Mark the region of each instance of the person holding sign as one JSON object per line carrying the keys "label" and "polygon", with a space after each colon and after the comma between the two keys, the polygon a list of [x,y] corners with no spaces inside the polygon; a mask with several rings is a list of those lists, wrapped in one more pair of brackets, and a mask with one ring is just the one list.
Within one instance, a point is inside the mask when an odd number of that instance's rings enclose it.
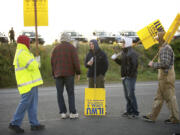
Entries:
{"label": "person holding sign", "polygon": [[31,130],[41,130],[45,128],[45,125],[40,124],[37,118],[38,98],[38,86],[43,84],[43,82],[39,69],[39,65],[37,61],[35,59],[33,55],[30,51],[30,40],[27,36],[23,35],[22,35],[18,37],[17,42],[17,47],[15,55],[13,64],[15,68],[15,74],[19,92],[21,96],[21,98],[20,102],[12,119],[9,125],[9,128],[17,133],[24,133],[24,129],[20,128],[21,125],[26,111],[28,112],[28,115],[29,121],[31,125]]}
{"label": "person holding sign", "polygon": [[166,123],[170,123],[175,124],[179,123],[179,112],[177,103],[176,99],[175,90],[175,85],[174,87],[175,80],[174,61],[174,53],[170,45],[167,44],[163,38],[165,33],[166,32],[158,32],[157,41],[158,41],[160,46],[159,57],[158,62],[156,62],[150,61],[148,65],[153,68],[156,69],[158,69],[158,77],[159,83],[157,93],[154,99],[152,110],[152,112],[147,115],[143,116],[144,121],[155,122],[159,114],[162,107],[164,101],[166,102],[167,106],[170,111],[171,115],[170,116],[167,120],[163,121]]}
{"label": "person holding sign", "polygon": [[105,52],[100,49],[98,44],[97,40],[94,40],[94,39],[90,41],[89,46],[90,44],[90,48],[89,52],[86,57],[85,62],[85,67],[88,68],[88,72],[87,75],[89,82],[89,88],[94,88],[94,75],[96,75],[96,88],[104,88],[104,78],[106,71],[107,73],[108,67],[108,60]]}
{"label": "person holding sign", "polygon": [[[121,72],[122,82],[123,84],[125,97],[127,102],[126,111],[122,116],[125,117],[133,118],[137,118],[139,116],[138,107],[135,94],[135,85],[137,76],[138,60],[138,56],[137,54],[132,47],[132,39],[127,37],[124,37],[122,43],[122,45],[123,51],[117,54],[115,54],[111,57],[117,64],[121,65]],[[119,59],[118,57],[120,54],[121,58]]]}
{"label": "person holding sign", "polygon": [[[57,99],[62,120],[63,119],[70,117],[71,119],[78,118],[78,114],[76,111],[75,105],[74,86],[74,79],[75,73],[77,76],[77,80],[79,80],[81,71],[80,70],[80,65],[78,56],[76,48],[71,44],[71,38],[69,34],[67,33],[62,33],[61,38],[61,43],[55,47],[52,53],[51,59],[52,73],[56,81],[57,95]],[[70,115],[68,116],[66,107],[63,94],[64,90],[64,86],[65,86],[67,91],[68,97],[69,107]]]}

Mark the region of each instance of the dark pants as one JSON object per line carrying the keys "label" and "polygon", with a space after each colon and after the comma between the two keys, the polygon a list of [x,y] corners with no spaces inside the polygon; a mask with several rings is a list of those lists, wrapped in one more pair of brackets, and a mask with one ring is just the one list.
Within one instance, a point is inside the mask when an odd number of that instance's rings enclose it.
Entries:
{"label": "dark pants", "polygon": [[[104,88],[104,84],[105,80],[104,82],[104,76],[102,75],[100,75],[96,77],[96,88]],[[94,88],[94,78],[90,77],[88,78],[89,82],[89,88]]]}
{"label": "dark pants", "polygon": [[10,42],[12,43],[16,42],[15,41],[14,37],[10,37]]}
{"label": "dark pants", "polygon": [[76,113],[75,104],[74,88],[74,76],[69,76],[67,77],[60,77],[56,78],[56,82],[57,94],[57,98],[60,111],[60,113],[67,113],[67,111],[65,103],[63,94],[64,90],[64,86],[65,86],[67,91],[68,97],[69,109],[70,113]]}
{"label": "dark pants", "polygon": [[124,87],[124,92],[127,103],[126,109],[127,113],[135,115],[139,115],[137,103],[135,95],[135,88],[136,78],[125,77],[122,82]]}

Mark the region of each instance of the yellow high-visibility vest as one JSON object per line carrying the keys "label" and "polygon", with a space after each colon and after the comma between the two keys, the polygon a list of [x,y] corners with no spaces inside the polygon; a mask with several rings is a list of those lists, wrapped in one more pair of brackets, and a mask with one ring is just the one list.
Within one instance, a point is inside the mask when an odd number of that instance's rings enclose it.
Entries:
{"label": "yellow high-visibility vest", "polygon": [[20,94],[24,94],[29,92],[33,87],[38,86],[44,83],[43,82],[39,69],[39,66],[33,55],[25,45],[18,43],[16,51],[13,64],[15,68],[15,73],[18,89]]}

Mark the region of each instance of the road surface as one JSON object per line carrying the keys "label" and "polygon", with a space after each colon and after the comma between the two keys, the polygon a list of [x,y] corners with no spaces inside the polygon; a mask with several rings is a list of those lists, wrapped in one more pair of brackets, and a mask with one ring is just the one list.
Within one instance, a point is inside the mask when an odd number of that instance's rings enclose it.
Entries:
{"label": "road surface", "polygon": [[[39,87],[39,95],[38,118],[41,123],[46,125],[46,129],[42,131],[31,131],[29,123],[26,115],[24,120],[22,126],[25,130],[24,134],[29,135],[78,135],[172,135],[173,132],[180,132],[180,125],[169,125],[162,122],[169,117],[169,112],[165,104],[164,104],[156,123],[150,123],[144,122],[141,118],[137,119],[130,119],[122,117],[121,115],[125,110],[126,102],[124,97],[123,88],[121,83],[115,84],[106,84],[106,93],[107,111],[107,115],[104,117],[88,117],[84,116],[84,90],[88,85],[79,85],[75,87],[76,105],[77,110],[80,116],[80,118],[76,120],[72,120],[68,119],[64,120],[60,119],[59,111],[57,103],[56,92],[56,87]],[[8,129],[8,125],[19,102],[20,98],[19,94],[17,89],[0,89],[0,135],[11,135],[16,134]],[[140,115],[141,116],[151,111],[152,104],[153,98],[156,93],[157,87],[158,82],[138,82],[136,85],[136,94]],[[179,109],[180,107],[180,81],[176,81],[176,93]],[[67,95],[65,90],[64,94],[66,103],[67,103]]]}

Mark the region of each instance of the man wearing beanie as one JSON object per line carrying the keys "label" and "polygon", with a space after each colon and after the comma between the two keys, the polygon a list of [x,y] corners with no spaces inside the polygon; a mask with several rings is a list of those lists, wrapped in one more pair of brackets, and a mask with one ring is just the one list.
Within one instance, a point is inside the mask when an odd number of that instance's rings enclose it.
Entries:
{"label": "man wearing beanie", "polygon": [[44,129],[45,126],[40,124],[37,118],[37,114],[38,96],[38,86],[44,83],[43,82],[39,69],[39,66],[33,55],[29,50],[30,46],[30,40],[27,36],[23,35],[18,37],[17,42],[17,47],[15,55],[13,64],[15,68],[15,73],[18,89],[21,96],[21,99],[12,120],[9,125],[9,128],[13,130],[17,133],[22,133],[25,131],[19,126],[21,126],[25,113],[27,110],[30,124],[31,124],[31,130],[40,130]]}
{"label": "man wearing beanie", "polygon": [[70,42],[71,42],[71,38],[69,34],[65,33],[62,33],[61,38],[61,43],[55,47],[52,53],[51,59],[52,73],[52,74],[56,81],[57,94],[57,98],[60,112],[61,118],[64,119],[68,117],[67,111],[63,95],[64,89],[64,85],[66,88],[68,96],[69,110],[70,114],[69,116],[71,119],[76,118],[78,118],[78,114],[75,107],[74,85],[74,79],[75,73],[77,76],[79,81],[80,77],[80,65],[79,60],[76,49]]}
{"label": "man wearing beanie", "polygon": [[158,32],[157,41],[158,41],[160,46],[159,57],[158,62],[149,61],[149,66],[155,69],[158,69],[158,81],[159,81],[157,93],[154,99],[152,110],[152,112],[147,115],[143,116],[144,121],[155,122],[160,112],[164,101],[165,101],[169,110],[171,114],[169,118],[163,122],[170,124],[178,124],[180,120],[179,117],[179,111],[176,98],[175,91],[175,85],[174,87],[175,80],[174,61],[174,53],[170,45],[167,44],[163,38],[165,33],[166,32]]}

